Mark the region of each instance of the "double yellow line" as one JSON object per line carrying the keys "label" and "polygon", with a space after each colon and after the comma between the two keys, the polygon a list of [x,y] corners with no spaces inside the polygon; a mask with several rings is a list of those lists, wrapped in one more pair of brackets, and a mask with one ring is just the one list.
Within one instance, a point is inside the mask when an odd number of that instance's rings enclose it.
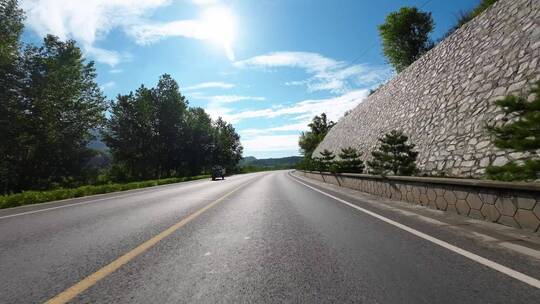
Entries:
{"label": "double yellow line", "polygon": [[115,271],[152,247],[165,238],[195,219],[211,208],[219,203],[238,190],[253,182],[253,180],[243,184],[222,196],[216,200],[186,217],[179,222],[168,228],[117,259],[95,272],[59,294],[47,301],[48,304],[55,304],[66,303],[94,285]]}

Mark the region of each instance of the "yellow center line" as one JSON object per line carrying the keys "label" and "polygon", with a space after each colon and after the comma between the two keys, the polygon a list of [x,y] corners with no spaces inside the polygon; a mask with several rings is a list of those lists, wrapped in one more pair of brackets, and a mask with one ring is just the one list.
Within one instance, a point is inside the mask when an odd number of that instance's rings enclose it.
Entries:
{"label": "yellow center line", "polygon": [[154,246],[159,242],[179,229],[198,217],[205,212],[235,192],[254,180],[248,182],[243,184],[222,196],[211,203],[191,214],[177,223],[158,234],[122,256],[113,261],[109,264],[105,266],[49,300],[44,303],[55,304],[66,303],[112,273],[138,256]]}

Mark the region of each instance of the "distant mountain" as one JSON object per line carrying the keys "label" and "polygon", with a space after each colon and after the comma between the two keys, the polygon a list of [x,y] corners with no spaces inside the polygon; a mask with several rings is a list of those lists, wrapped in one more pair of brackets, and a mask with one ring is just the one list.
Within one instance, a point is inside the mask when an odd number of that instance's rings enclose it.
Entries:
{"label": "distant mountain", "polygon": [[278,158],[258,159],[252,156],[249,156],[242,159],[239,164],[240,167],[252,166],[261,167],[291,167],[295,165],[301,161],[302,157],[298,156],[294,156],[288,157]]}
{"label": "distant mountain", "polygon": [[87,146],[89,148],[99,151],[108,151],[108,148],[101,138],[101,135],[98,130],[92,130],[91,133],[94,137],[95,135],[95,139],[89,142]]}

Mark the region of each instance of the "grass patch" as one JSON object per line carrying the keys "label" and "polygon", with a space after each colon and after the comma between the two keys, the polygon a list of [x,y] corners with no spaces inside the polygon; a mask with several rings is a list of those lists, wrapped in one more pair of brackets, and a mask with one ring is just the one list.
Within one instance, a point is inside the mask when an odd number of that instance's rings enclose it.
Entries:
{"label": "grass patch", "polygon": [[75,188],[66,188],[44,191],[25,191],[20,193],[0,196],[0,209],[47,202],[65,199],[82,197],[91,195],[130,190],[155,186],[182,182],[200,179],[209,178],[209,175],[200,175],[198,176],[160,179],[126,183],[115,183],[100,185],[88,185]]}

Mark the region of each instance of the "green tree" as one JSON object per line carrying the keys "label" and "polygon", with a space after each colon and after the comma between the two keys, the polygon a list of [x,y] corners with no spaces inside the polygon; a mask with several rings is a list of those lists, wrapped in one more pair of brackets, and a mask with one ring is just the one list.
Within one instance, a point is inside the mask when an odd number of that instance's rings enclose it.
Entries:
{"label": "green tree", "polygon": [[243,148],[240,142],[240,137],[236,132],[232,124],[228,123],[220,117],[214,122],[214,141],[212,147],[212,165],[220,165],[226,168],[227,172],[237,172],[237,166],[242,157]]}
{"label": "green tree", "polygon": [[110,117],[102,134],[103,140],[109,148],[114,160],[114,166],[113,170],[115,179],[121,181],[147,179],[157,177],[157,161],[154,157],[157,151],[154,145],[157,132],[155,126],[154,120],[155,116],[151,90],[142,86],[134,93],[130,93],[126,95],[118,95],[116,102],[111,103]]}
{"label": "green tree", "polygon": [[323,113],[319,116],[315,116],[312,121],[309,125],[310,130],[306,132],[302,132],[299,139],[299,144],[301,153],[306,157],[310,157],[319,144],[324,138],[328,132],[335,124],[333,121],[328,121],[326,114]]}
{"label": "green tree", "polygon": [[88,177],[87,163],[94,152],[87,147],[88,142],[94,138],[92,131],[100,127],[104,119],[105,99],[95,81],[96,74],[93,62],[87,62],[74,41],[63,42],[53,36],[45,37],[41,46],[28,45],[23,49],[20,37],[23,30],[23,13],[18,7],[17,1],[5,0],[0,3],[0,129],[3,138],[0,144],[0,181],[4,192],[47,188],[54,185],[69,185],[85,181]]}
{"label": "green tree", "polygon": [[242,154],[242,149],[239,136],[232,125],[219,118],[214,123],[202,108],[188,108],[188,100],[180,93],[178,85],[168,74],[161,76],[155,88],[148,88],[141,86],[136,92],[125,95],[119,95],[116,102],[111,104],[111,114],[106,127],[102,135],[113,156],[114,164],[111,173],[119,179],[127,179],[136,180],[186,175],[196,175],[216,164],[222,165],[230,172],[234,172]]}
{"label": "green tree", "polygon": [[187,120],[187,102],[180,92],[177,84],[168,74],[161,76],[156,87],[148,89],[142,85],[134,94],[118,95],[116,103],[111,104],[111,115],[107,123],[107,127],[103,133],[103,139],[110,149],[116,164],[126,169],[131,179],[141,179],[158,178],[179,175],[185,172],[187,142],[185,140],[188,135],[186,120]]}
{"label": "green tree", "polygon": [[0,67],[4,67],[11,66],[19,60],[20,44],[20,39],[24,26],[23,27],[24,13],[18,6],[18,0],[2,0],[0,3]]}
{"label": "green tree", "polygon": [[20,178],[20,167],[25,150],[22,146],[22,142],[26,136],[22,133],[23,125],[24,111],[22,93],[22,87],[23,73],[21,68],[20,39],[23,29],[23,22],[24,16],[22,10],[19,9],[16,0],[0,2],[0,134],[2,134],[2,140],[0,140],[0,191],[4,193],[14,188]]}
{"label": "green tree", "polygon": [[480,2],[476,7],[469,11],[461,12],[458,17],[457,24],[452,27],[443,37],[443,39],[447,37],[466,23],[470,21],[482,13],[492,5],[498,1],[499,0],[480,0]]}
{"label": "green tree", "polygon": [[420,11],[415,7],[402,7],[399,11],[390,13],[386,18],[385,22],[379,26],[379,32],[382,40],[383,52],[393,67],[399,72],[403,70],[415,61],[426,52],[434,46],[429,38],[429,34],[433,31],[434,23],[430,13]]}
{"label": "green tree", "polygon": [[188,103],[184,96],[180,93],[178,84],[170,75],[164,74],[160,78],[156,87],[151,90],[152,100],[155,111],[154,120],[156,134],[154,143],[156,151],[155,157],[157,160],[157,178],[184,174],[185,155],[187,128],[186,124]]}
{"label": "green tree", "polygon": [[394,175],[406,176],[414,174],[417,170],[415,162],[418,154],[418,152],[413,151],[415,144],[407,144],[408,138],[400,131],[393,130],[389,133],[385,134],[384,137],[378,139],[380,144],[376,151],[371,152],[373,160],[367,162],[373,174],[386,175],[390,173]]}
{"label": "green tree", "polygon": [[350,147],[348,148],[342,148],[340,153],[338,155],[340,159],[338,162],[339,170],[340,172],[351,173],[362,173],[364,169],[364,162],[359,158],[363,155],[354,148]]}
{"label": "green tree", "polygon": [[185,140],[186,144],[186,154],[187,168],[190,175],[197,175],[211,167],[212,157],[212,150],[214,141],[212,121],[209,115],[201,108],[189,108],[187,119],[187,132]]}
{"label": "green tree", "polygon": [[320,151],[321,159],[320,158],[322,167],[321,170],[322,171],[331,171],[333,168],[335,156],[333,152],[326,149],[321,152]]}
{"label": "green tree", "polygon": [[85,62],[81,51],[74,41],[63,42],[53,36],[46,36],[41,47],[29,46],[24,50],[23,67],[25,75],[23,81],[22,98],[19,103],[24,109],[23,126],[18,130],[17,141],[25,150],[19,160],[21,164],[17,190],[33,188],[47,188],[54,184],[67,185],[85,179],[85,165],[94,152],[86,146],[94,137],[92,130],[100,127],[104,121],[104,112],[106,108],[105,98],[95,81],[96,74],[93,62]]}
{"label": "green tree", "polygon": [[496,105],[502,108],[506,118],[509,122],[501,126],[491,126],[487,128],[491,132],[495,146],[502,149],[506,149],[518,152],[527,152],[532,156],[522,163],[511,162],[503,166],[489,166],[486,171],[489,178],[493,179],[509,181],[516,180],[533,180],[539,178],[540,174],[540,161],[536,152],[540,149],[540,80],[533,87],[530,93],[535,98],[529,102],[526,98],[511,95],[501,100],[496,101]]}

